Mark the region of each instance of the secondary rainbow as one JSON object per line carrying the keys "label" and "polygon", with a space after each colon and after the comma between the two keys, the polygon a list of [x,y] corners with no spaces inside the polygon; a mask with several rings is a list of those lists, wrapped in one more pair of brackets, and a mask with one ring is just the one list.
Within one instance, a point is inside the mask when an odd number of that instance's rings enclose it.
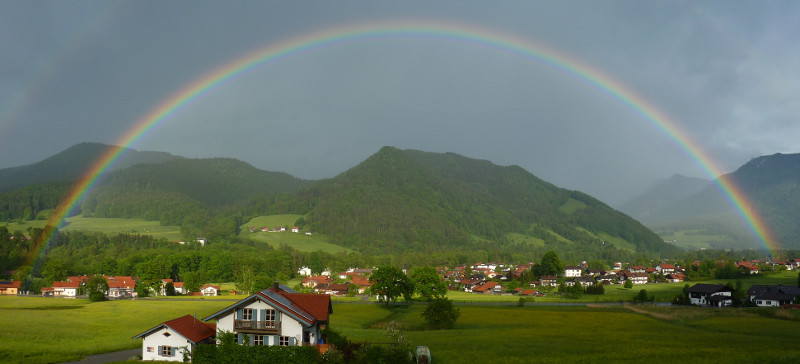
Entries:
{"label": "secondary rainbow", "polygon": [[[134,123],[132,127],[115,142],[116,146],[98,159],[65,198],[50,219],[49,226],[59,226],[110,167],[123,153],[126,147],[132,147],[152,130],[178,112],[222,84],[241,76],[252,69],[317,50],[342,44],[382,38],[425,38],[464,43],[513,54],[542,63],[567,74],[601,91],[639,115],[646,121],[661,131],[684,150],[687,155],[713,179],[717,179],[718,186],[729,200],[754,235],[768,251],[777,251],[779,246],[747,198],[731,180],[721,178],[723,171],[705,151],[676,123],[652,104],[620,82],[589,65],[561,52],[524,38],[490,29],[470,25],[442,22],[394,21],[392,22],[366,23],[331,28],[291,38],[256,50],[211,71],[182,88]],[[48,232],[43,241],[45,245],[50,237]]]}

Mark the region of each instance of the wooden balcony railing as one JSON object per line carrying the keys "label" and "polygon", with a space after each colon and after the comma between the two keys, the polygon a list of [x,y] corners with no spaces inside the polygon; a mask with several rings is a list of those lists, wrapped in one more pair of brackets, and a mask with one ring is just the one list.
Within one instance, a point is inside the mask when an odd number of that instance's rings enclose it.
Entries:
{"label": "wooden balcony railing", "polygon": [[240,320],[235,320],[234,324],[234,328],[236,331],[243,332],[261,333],[268,334],[280,334],[281,324],[279,321],[262,321]]}

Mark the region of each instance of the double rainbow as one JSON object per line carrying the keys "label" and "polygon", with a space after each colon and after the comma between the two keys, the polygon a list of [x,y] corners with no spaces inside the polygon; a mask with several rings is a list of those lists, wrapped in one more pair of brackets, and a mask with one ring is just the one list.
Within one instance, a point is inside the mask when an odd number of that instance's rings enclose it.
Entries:
{"label": "double rainbow", "polygon": [[[481,46],[491,50],[513,54],[548,66],[565,73],[596,89],[601,91],[637,114],[680,146],[685,153],[713,179],[762,246],[769,251],[775,251],[780,248],[765,224],[741,190],[730,180],[724,177],[724,172],[714,161],[681,127],[648,101],[620,82],[593,67],[563,53],[527,39],[489,29],[468,25],[439,22],[398,21],[394,22],[364,23],[327,29],[291,38],[256,50],[221,66],[193,81],[165,100],[141,118],[115,142],[116,147],[111,148],[97,160],[79,181],[75,184],[50,218],[48,225],[54,227],[60,226],[64,220],[127,148],[134,145],[158,125],[177,113],[192,102],[222,84],[238,77],[250,70],[288,58],[345,43],[352,43],[370,39],[391,38],[425,38],[464,43]],[[52,232],[46,232],[42,241],[45,246],[49,242]]]}

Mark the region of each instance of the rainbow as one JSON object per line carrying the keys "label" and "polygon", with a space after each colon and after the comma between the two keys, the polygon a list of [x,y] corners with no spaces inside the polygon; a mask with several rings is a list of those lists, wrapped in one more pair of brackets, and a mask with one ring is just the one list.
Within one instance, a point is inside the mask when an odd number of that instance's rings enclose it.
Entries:
{"label": "rainbow", "polygon": [[[124,153],[125,149],[134,145],[156,127],[205,94],[255,68],[325,48],[372,39],[395,38],[426,38],[465,43],[515,55],[541,63],[565,73],[610,96],[619,103],[634,112],[670,138],[713,179],[754,235],[766,249],[772,252],[778,250],[779,246],[747,198],[732,180],[723,177],[723,171],[705,151],[675,122],[651,103],[617,80],[595,68],[563,53],[538,43],[513,35],[471,25],[437,22],[398,21],[394,22],[364,23],[331,28],[291,38],[256,50],[211,71],[180,89],[141,118],[101,157],[97,160],[73,188],[51,216],[48,226],[58,227],[115,161]],[[46,245],[50,237],[46,232],[44,240]]]}

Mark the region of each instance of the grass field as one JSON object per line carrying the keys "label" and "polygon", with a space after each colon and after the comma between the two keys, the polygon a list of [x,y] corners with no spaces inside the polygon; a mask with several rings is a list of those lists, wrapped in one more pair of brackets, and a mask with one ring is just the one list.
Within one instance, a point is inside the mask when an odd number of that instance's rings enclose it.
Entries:
{"label": "grass field", "polygon": [[[288,231],[302,215],[296,215],[287,214],[281,215],[259,216],[242,225],[240,236],[246,238],[270,244],[271,247],[278,248],[284,244],[299,251],[309,252],[316,251],[321,251],[333,254],[344,252],[350,254],[351,250],[328,242],[323,234],[317,234],[307,235],[303,233],[293,233]],[[288,227],[286,232],[260,232],[261,227],[271,227],[282,226]],[[255,227],[257,231],[251,233],[248,229],[250,227]]]}
{"label": "grass field", "polygon": [[[421,315],[425,304],[400,305],[387,308],[380,304],[360,303],[335,298],[330,326],[354,341],[389,342],[385,329],[388,322],[395,321],[413,345],[428,345],[437,363],[489,362],[664,362],[760,362],[787,363],[800,361],[800,350],[797,346],[800,313],[777,309],[721,309],[643,305],[593,304],[578,306],[553,305],[538,301],[518,307],[512,299],[504,305],[496,303],[505,297],[468,296],[487,299],[484,303],[458,304],[461,316],[454,329],[447,331],[426,331]],[[0,300],[0,315],[4,320],[0,336],[0,362],[38,363],[77,360],[86,355],[138,347],[142,342],[130,338],[164,321],[187,314],[203,317],[231,304],[238,296],[225,296],[215,300],[191,297],[178,300],[154,299],[92,303],[79,299],[3,296]]]}
{"label": "grass field", "polygon": [[[168,240],[182,240],[183,238],[179,226],[161,226],[158,221],[146,221],[142,219],[106,218],[86,218],[78,216],[74,216],[66,219],[67,225],[61,229],[65,231],[95,231],[104,233],[110,235],[121,233],[130,233],[146,235],[150,235],[156,238],[164,238]],[[18,230],[26,233],[29,227],[38,228],[43,228],[47,221],[43,220],[33,220],[22,223],[9,223],[6,225],[9,231],[13,232]]]}

